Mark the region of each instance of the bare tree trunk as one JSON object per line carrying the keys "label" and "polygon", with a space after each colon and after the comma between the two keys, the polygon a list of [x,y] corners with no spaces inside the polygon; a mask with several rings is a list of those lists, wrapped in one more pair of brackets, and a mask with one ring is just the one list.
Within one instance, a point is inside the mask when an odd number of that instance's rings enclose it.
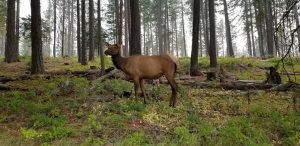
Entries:
{"label": "bare tree trunk", "polygon": [[16,51],[19,55],[19,37],[20,39],[19,31],[20,23],[19,25],[20,13],[20,0],[17,0],[17,6],[16,21]]}
{"label": "bare tree trunk", "polygon": [[274,32],[274,28],[272,10],[272,2],[271,0],[267,0],[265,1],[266,19],[267,36],[267,45],[268,53],[268,57],[274,57],[275,53],[274,48],[274,38],[273,40]]}
{"label": "bare tree trunk", "polygon": [[124,56],[129,56],[129,50],[130,46],[129,48],[130,42],[129,44],[130,40],[130,36],[128,32],[130,31],[130,25],[131,27],[130,20],[130,0],[126,0],[124,1],[125,9],[125,45]]}
{"label": "bare tree trunk", "polygon": [[139,4],[139,0],[130,0],[131,19],[131,29],[130,36],[131,34],[130,45],[130,55],[140,55],[141,53],[141,26],[140,17]]}
{"label": "bare tree trunk", "polygon": [[185,30],[184,15],[184,13],[183,0],[181,0],[181,17],[182,25],[183,39],[183,47],[184,55],[186,58],[187,54],[186,41]]}
{"label": "bare tree trunk", "polygon": [[123,31],[122,33],[123,27],[123,0],[120,0],[119,7],[119,19],[117,20],[118,22],[118,44],[122,44],[122,37]]}
{"label": "bare tree trunk", "polygon": [[229,54],[228,55],[228,56],[233,57],[234,57],[234,53],[232,43],[231,30],[230,26],[230,22],[228,14],[228,10],[226,0],[223,0],[224,9],[225,15],[226,35],[227,49]]}
{"label": "bare tree trunk", "polygon": [[[297,8],[297,5],[295,5],[293,9],[294,15],[296,22],[296,26],[299,26],[300,25],[299,20]],[[300,29],[297,30],[298,38],[298,48],[299,50],[298,49],[300,55]]]}
{"label": "bare tree trunk", "polygon": [[69,47],[70,51],[69,49],[70,53],[69,51],[70,54],[68,55],[73,56],[73,50],[74,44],[73,46],[74,40],[74,0],[70,0],[72,1],[71,4],[72,5],[71,8],[72,12],[71,10],[71,25],[70,23],[71,27],[71,38],[70,49]]}
{"label": "bare tree trunk", "polygon": [[53,23],[54,27],[54,31],[53,29],[54,33],[54,37],[53,40],[54,38],[53,49],[53,57],[56,57],[56,14],[57,0],[54,0],[53,6],[54,4],[53,8],[54,6],[53,10],[54,8],[54,25]]}
{"label": "bare tree trunk", "polygon": [[98,0],[98,12],[97,10],[98,16],[98,40],[99,38],[98,48],[100,52],[100,57],[101,73],[103,74],[105,71],[104,53],[103,49],[102,36],[102,30],[101,26],[102,28],[101,21],[101,0]]}
{"label": "bare tree trunk", "polygon": [[192,36],[193,34],[192,43],[191,62],[190,73],[191,76],[195,76],[199,75],[199,73],[198,68],[199,70],[198,62],[199,38],[199,34],[200,28],[199,30],[200,24],[200,0],[194,0],[194,2],[193,7],[194,5],[193,12],[193,27]]}
{"label": "bare tree trunk", "polygon": [[6,27],[6,36],[5,53],[5,62],[10,63],[17,62],[18,60],[18,54],[16,48],[16,37],[15,30],[16,32],[15,26],[16,28],[15,21],[15,0],[8,0],[7,3],[7,14]]}
{"label": "bare tree trunk", "polygon": [[177,15],[175,15],[175,41],[176,55],[177,57],[181,57],[179,55],[178,42],[178,34],[177,23],[176,18],[177,20]]}
{"label": "bare tree trunk", "polygon": [[31,73],[34,74],[39,74],[44,72],[43,58],[42,47],[42,32],[41,19],[40,0],[31,0],[31,25],[32,23],[31,32],[32,50],[32,62]]}
{"label": "bare tree trunk", "polygon": [[245,23],[245,28],[247,36],[247,38],[248,52],[249,56],[252,56],[253,55],[252,52],[251,35],[250,37],[250,24],[251,26],[249,19],[249,8],[247,0],[244,1],[245,5],[245,20],[246,18]]}
{"label": "bare tree trunk", "polygon": [[66,5],[66,1],[63,1],[63,12],[62,16],[63,14],[62,23],[62,30],[61,35],[62,39],[61,37],[62,44],[61,42],[62,46],[61,44],[61,56],[64,57],[65,49],[64,51],[65,47],[64,49],[65,45],[64,47],[65,39],[65,16],[66,14],[65,13],[66,9],[65,11]]}
{"label": "bare tree trunk", "polygon": [[205,6],[203,10],[204,16],[205,16],[204,21],[205,19],[205,25],[204,29],[205,33],[206,49],[206,53],[208,57],[209,55],[209,45],[210,47],[209,42],[210,44],[209,39],[209,25],[208,10],[208,4],[207,0],[204,0],[204,4]]}
{"label": "bare tree trunk", "polygon": [[159,41],[158,39],[159,43],[159,47],[158,45],[159,49],[159,54],[160,54],[164,53],[163,42],[163,31],[162,29],[163,25],[162,27],[163,22],[162,15],[163,12],[162,7],[162,0],[159,0],[158,9],[159,9],[158,11],[158,15],[157,28],[157,32],[158,36],[157,34]]}
{"label": "bare tree trunk", "polygon": [[115,35],[116,39],[115,40],[117,44],[119,41],[119,37],[118,39],[119,35],[119,28],[120,24],[118,23],[120,23],[119,18],[120,20],[119,15],[120,11],[119,4],[119,0],[114,0],[115,2],[115,23],[116,33],[115,31],[116,34]]}
{"label": "bare tree trunk", "polygon": [[170,42],[169,35],[169,11],[168,4],[168,0],[165,0],[165,29],[164,44],[165,52],[170,53],[170,44],[169,40]]}
{"label": "bare tree trunk", "polygon": [[87,61],[86,48],[86,23],[85,18],[86,20],[85,15],[85,0],[81,0],[81,8],[82,14],[81,12],[82,17],[81,22],[82,20],[82,28],[81,26],[82,30],[82,49],[81,47],[82,52],[81,55],[82,53],[82,57],[81,64],[83,65],[87,65]]}
{"label": "bare tree trunk", "polygon": [[81,1],[77,0],[77,49],[78,63],[81,63],[82,57],[81,43],[80,32],[80,25],[81,27],[80,22],[80,2]]}
{"label": "bare tree trunk", "polygon": [[260,6],[258,5],[255,6],[258,8],[255,8],[255,15],[256,21],[256,25],[258,36],[259,46],[260,56],[263,57],[265,56],[263,41],[264,40],[263,37],[263,26],[262,21],[260,17],[262,14],[261,9],[260,11]]}
{"label": "bare tree trunk", "polygon": [[94,59],[94,32],[93,34],[94,30],[94,4],[93,0],[89,0],[89,61],[93,61]]}
{"label": "bare tree trunk", "polygon": [[250,0],[248,0],[249,4],[250,18],[250,24],[251,30],[251,34],[252,48],[253,48],[252,51],[253,56],[256,57],[256,50],[254,36],[253,20],[253,17],[252,6],[250,2]]}
{"label": "bare tree trunk", "polygon": [[209,48],[210,56],[210,67],[217,67],[217,58],[216,49],[217,51],[216,46],[216,36],[215,19],[215,5],[214,0],[209,0],[208,5],[209,3],[209,14],[210,30],[210,50]]}

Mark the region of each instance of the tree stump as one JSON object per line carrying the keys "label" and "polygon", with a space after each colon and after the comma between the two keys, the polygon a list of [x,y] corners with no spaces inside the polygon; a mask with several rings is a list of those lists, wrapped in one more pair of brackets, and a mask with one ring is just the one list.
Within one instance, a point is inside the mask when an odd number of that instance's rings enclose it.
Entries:
{"label": "tree stump", "polygon": [[268,72],[266,73],[267,81],[265,82],[272,84],[281,84],[282,80],[281,82],[281,77],[279,73],[276,71],[278,70],[273,67],[269,67],[269,72],[270,70],[269,74]]}
{"label": "tree stump", "polygon": [[214,72],[207,72],[207,80],[212,81],[217,79],[216,73]]}

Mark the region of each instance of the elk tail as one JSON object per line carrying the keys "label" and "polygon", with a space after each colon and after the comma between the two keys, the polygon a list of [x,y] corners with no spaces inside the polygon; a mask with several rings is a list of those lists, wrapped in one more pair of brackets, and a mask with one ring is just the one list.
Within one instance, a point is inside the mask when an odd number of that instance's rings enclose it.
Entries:
{"label": "elk tail", "polygon": [[178,59],[174,56],[170,54],[167,54],[174,64],[175,67],[174,74],[178,72],[177,71],[179,64]]}

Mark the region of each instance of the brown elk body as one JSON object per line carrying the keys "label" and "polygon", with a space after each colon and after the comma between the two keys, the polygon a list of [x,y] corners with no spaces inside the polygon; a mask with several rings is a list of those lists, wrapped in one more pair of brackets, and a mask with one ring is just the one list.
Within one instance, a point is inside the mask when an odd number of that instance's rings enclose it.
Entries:
{"label": "brown elk body", "polygon": [[156,79],[161,77],[164,75],[168,81],[172,89],[172,94],[170,100],[170,106],[175,107],[176,102],[177,90],[177,85],[175,81],[175,74],[177,67],[177,63],[176,59],[172,56],[168,54],[159,55],[153,56],[135,55],[128,57],[122,57],[120,53],[120,45],[116,44],[112,45],[106,43],[107,48],[108,48],[105,52],[106,55],[111,55],[113,63],[116,67],[116,68],[121,70],[126,74],[128,78],[133,80],[134,84],[135,93],[135,97],[137,98],[139,87],[140,87],[144,97],[144,103],[146,103],[146,98],[145,100],[146,94],[144,89],[143,80],[144,79]]}

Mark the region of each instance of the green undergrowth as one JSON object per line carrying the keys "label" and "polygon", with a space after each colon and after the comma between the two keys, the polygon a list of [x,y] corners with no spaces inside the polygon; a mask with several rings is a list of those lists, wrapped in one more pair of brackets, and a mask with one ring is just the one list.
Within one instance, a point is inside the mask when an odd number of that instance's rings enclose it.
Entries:
{"label": "green undergrowth", "polygon": [[[96,145],[157,145],[161,146],[166,145],[180,146],[185,145],[277,145],[299,145],[300,135],[300,106],[299,91],[279,92],[225,90],[212,88],[219,84],[215,82],[208,83],[211,88],[203,89],[179,85],[179,89],[176,108],[169,107],[169,101],[171,94],[171,89],[169,85],[159,84],[160,85],[145,84],[145,88],[148,95],[147,104],[143,104],[143,96],[134,97],[133,83],[118,79],[109,79],[102,82],[90,82],[86,78],[67,76],[52,76],[48,78],[41,76],[37,76],[29,80],[9,82],[7,84],[17,88],[13,91],[0,91],[0,145],[81,145],[85,146]],[[258,66],[272,66],[278,59],[263,61],[245,58],[233,59],[224,59],[220,58],[219,63],[225,66],[228,72],[233,72],[241,79],[264,79],[265,71],[260,70],[253,67],[248,67],[249,73],[239,68],[239,64]],[[188,71],[187,67],[189,62],[189,58],[181,58],[179,70],[183,72]],[[199,59],[201,69],[208,69],[208,58]],[[57,58],[57,65],[67,60]],[[296,70],[298,65],[294,64]]]}

